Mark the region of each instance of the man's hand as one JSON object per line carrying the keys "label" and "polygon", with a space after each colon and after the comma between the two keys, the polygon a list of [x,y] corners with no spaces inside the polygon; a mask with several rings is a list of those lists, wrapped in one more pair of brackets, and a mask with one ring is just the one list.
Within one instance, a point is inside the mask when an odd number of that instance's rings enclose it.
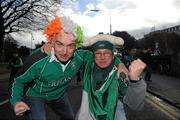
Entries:
{"label": "man's hand", "polygon": [[29,107],[26,103],[22,102],[17,102],[14,106],[14,111],[17,116],[19,116],[23,115],[24,112],[31,109]]}
{"label": "man's hand", "polygon": [[140,59],[136,59],[138,60],[133,60],[135,61],[131,62],[131,65],[129,67],[129,78],[132,80],[138,81],[140,78],[141,73],[142,73],[146,66],[146,64],[142,61]]}
{"label": "man's hand", "polygon": [[52,45],[49,43],[44,44],[41,48],[41,52],[44,53],[48,54],[49,56],[51,53]]}
{"label": "man's hand", "polygon": [[119,78],[120,73],[124,73],[126,76],[126,80],[130,79],[128,77],[129,72],[125,65],[122,63],[118,65],[118,78]]}

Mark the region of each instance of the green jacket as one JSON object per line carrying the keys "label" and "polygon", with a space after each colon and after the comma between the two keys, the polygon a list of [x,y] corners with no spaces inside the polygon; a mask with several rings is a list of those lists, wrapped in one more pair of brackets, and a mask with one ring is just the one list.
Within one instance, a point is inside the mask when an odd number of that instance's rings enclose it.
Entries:
{"label": "green jacket", "polygon": [[[136,82],[131,82],[124,79],[123,75],[120,75],[120,80],[118,80],[117,75],[117,69],[116,64],[113,65],[111,70],[108,75],[104,80],[103,84],[97,90],[94,86],[94,83],[98,77],[94,79],[93,75],[100,72],[95,71],[94,68],[95,66],[93,61],[88,61],[85,68],[84,73],[83,80],[83,84],[82,99],[80,108],[78,113],[76,117],[77,119],[78,120],[118,120],[120,119],[119,115],[121,115],[122,110],[117,107],[118,100],[119,94],[122,95],[122,102],[132,109],[135,110],[140,110],[144,106],[144,102],[146,91],[146,85],[143,79]],[[99,74],[97,75],[101,75],[103,74]]]}
{"label": "green jacket", "polygon": [[[51,60],[52,56],[46,56],[41,54],[44,54],[39,51],[38,50],[38,55],[33,55],[28,58],[30,63],[30,64],[26,62],[26,63],[22,69],[27,68],[22,72],[24,73],[20,73],[18,77],[16,77],[15,81],[13,84],[12,89],[12,93],[10,99],[11,104],[15,104],[17,102],[22,101],[22,99],[25,87],[26,86],[28,87],[26,92],[26,96],[33,97],[40,97],[44,99],[49,101],[58,99],[59,98],[66,92],[68,86],[72,79],[77,73],[83,64],[87,62],[88,60],[92,59],[92,53],[84,50],[76,50],[74,54],[74,55],[65,68],[64,72],[62,66],[62,64],[57,60]],[[120,63],[121,62],[117,59],[116,58],[116,63]],[[40,58],[37,56],[41,56],[42,58],[38,59]],[[32,83],[31,84],[31,85],[28,84]]]}

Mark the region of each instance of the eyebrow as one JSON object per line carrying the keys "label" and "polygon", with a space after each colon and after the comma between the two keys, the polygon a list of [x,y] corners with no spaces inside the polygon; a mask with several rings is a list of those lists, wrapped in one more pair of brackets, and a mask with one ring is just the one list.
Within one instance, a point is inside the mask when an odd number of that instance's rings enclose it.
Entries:
{"label": "eyebrow", "polygon": [[[68,44],[67,46],[76,45],[76,43],[70,43],[72,44]],[[58,41],[56,41],[56,42],[61,44],[64,45],[62,42]]]}

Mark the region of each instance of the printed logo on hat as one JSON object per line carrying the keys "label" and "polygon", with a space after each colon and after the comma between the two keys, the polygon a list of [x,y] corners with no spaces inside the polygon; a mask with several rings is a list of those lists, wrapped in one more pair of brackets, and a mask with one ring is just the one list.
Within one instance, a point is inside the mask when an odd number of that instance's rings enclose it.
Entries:
{"label": "printed logo on hat", "polygon": [[99,47],[105,47],[105,44],[99,44]]}

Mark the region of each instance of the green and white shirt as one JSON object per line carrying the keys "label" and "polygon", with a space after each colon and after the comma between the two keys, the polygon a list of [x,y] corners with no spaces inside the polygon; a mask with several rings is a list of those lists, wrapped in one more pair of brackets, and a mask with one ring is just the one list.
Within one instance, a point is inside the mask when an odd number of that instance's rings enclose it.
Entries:
{"label": "green and white shirt", "polygon": [[[19,75],[21,76],[16,77],[12,87],[12,92],[10,100],[11,104],[15,104],[16,102],[21,101],[23,96],[23,92],[26,86],[28,87],[26,92],[26,96],[33,97],[40,97],[45,99],[46,100],[54,100],[60,98],[64,94],[72,79],[77,73],[79,70],[82,64],[90,58],[93,56],[90,52],[82,50],[77,50],[74,54],[74,55],[71,59],[67,64],[66,66],[65,66],[58,61],[54,55],[50,56],[42,56],[41,50],[36,53],[34,53],[38,55],[31,56],[28,58],[29,62],[25,64],[29,66],[29,67],[24,66],[28,68]],[[42,58],[40,60],[39,58],[40,54]],[[28,63],[32,61],[31,60],[35,62],[33,63]],[[28,64],[30,64],[32,65],[28,65]]]}

